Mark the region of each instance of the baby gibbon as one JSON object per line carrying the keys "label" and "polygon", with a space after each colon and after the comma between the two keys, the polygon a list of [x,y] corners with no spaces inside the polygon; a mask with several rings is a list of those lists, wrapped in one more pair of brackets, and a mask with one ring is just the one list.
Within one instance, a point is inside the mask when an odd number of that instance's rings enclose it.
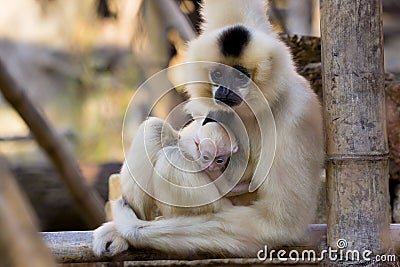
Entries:
{"label": "baby gibbon", "polygon": [[[223,176],[218,180],[226,166],[231,155],[238,151],[238,145],[233,135],[217,122],[209,120],[194,120],[179,132],[173,129],[168,123],[156,118],[150,118],[139,127],[138,134],[134,139],[120,174],[122,192],[124,199],[142,219],[150,220],[154,219],[154,214],[161,215],[164,219],[180,215],[191,215],[211,213],[219,211],[224,206],[232,204],[229,200],[222,198],[224,187],[229,186],[224,181]],[[248,186],[241,184],[228,196],[246,194]]]}

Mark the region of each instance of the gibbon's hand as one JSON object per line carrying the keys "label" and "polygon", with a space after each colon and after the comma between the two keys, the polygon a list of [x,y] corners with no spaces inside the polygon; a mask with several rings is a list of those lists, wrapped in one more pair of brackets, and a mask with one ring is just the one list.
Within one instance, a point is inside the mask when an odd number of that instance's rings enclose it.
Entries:
{"label": "gibbon's hand", "polygon": [[115,227],[115,222],[107,222],[95,230],[93,234],[93,253],[97,256],[113,256],[122,252],[128,249],[129,245],[128,241],[121,236],[117,231]]}
{"label": "gibbon's hand", "polygon": [[128,239],[132,242],[137,238],[135,229],[139,229],[144,226],[141,220],[137,217],[135,213],[127,202],[126,202],[123,197],[118,200],[113,201],[112,205],[113,217],[116,229],[121,236]]}

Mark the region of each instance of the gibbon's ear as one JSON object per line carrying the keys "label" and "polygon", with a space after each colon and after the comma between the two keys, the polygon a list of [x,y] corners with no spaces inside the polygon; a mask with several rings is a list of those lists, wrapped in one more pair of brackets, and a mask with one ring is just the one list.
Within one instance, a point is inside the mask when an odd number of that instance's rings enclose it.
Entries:
{"label": "gibbon's ear", "polygon": [[238,146],[235,142],[234,144],[232,144],[231,148],[231,152],[232,154],[237,152],[238,150]]}

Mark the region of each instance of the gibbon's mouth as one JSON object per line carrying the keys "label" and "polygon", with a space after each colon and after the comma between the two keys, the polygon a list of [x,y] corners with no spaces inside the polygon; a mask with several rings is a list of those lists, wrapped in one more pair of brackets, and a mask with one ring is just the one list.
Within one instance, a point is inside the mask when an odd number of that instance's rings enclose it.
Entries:
{"label": "gibbon's mouth", "polygon": [[227,93],[219,93],[219,90],[215,93],[214,98],[216,100],[219,100],[215,102],[219,103],[219,101],[227,105],[230,107],[232,107],[237,106],[241,104],[243,100],[240,96],[231,90],[227,89],[225,89],[230,91]]}

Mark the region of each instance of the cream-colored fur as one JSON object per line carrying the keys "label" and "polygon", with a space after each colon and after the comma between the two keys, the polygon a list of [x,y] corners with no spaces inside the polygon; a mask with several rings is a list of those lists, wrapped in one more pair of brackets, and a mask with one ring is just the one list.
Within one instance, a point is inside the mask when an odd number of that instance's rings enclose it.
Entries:
{"label": "cream-colored fur", "polygon": [[[130,208],[121,201],[113,203],[114,221],[97,229],[94,234],[94,253],[98,255],[103,254],[114,255],[124,250],[127,243],[139,247],[149,247],[168,252],[183,254],[205,251],[255,257],[257,252],[267,244],[269,248],[280,245],[285,245],[301,240],[314,214],[320,180],[320,175],[324,160],[321,111],[316,95],[312,92],[307,81],[296,73],[288,48],[270,31],[271,27],[266,18],[263,0],[206,0],[203,9],[203,16],[206,22],[201,35],[189,44],[187,60],[214,61],[229,65],[240,64],[251,70],[253,80],[260,89],[270,106],[276,125],[276,148],[274,160],[267,178],[256,191],[256,200],[249,206],[233,206],[211,214],[192,216],[184,216],[157,221],[141,221]],[[250,161],[241,181],[262,180],[262,173],[256,172],[257,160],[261,154],[263,162],[272,152],[275,141],[271,131],[259,131],[255,118],[245,104],[233,108],[243,120],[249,135],[250,149]],[[244,24],[252,33],[252,40],[239,58],[224,58],[220,53],[217,40],[220,33],[228,27],[235,24]],[[268,109],[256,94],[254,88],[250,88],[245,99],[257,116],[268,118]],[[194,114],[206,115],[210,110],[222,110],[222,106],[192,100],[187,106],[188,110]],[[188,92],[192,99],[199,96],[212,97],[210,86],[197,84],[187,87]],[[196,80],[207,79],[208,70],[192,67],[186,74],[186,78]],[[232,157],[233,166],[241,166],[241,152],[239,148],[238,157]],[[230,174],[235,175],[234,169]]]}

